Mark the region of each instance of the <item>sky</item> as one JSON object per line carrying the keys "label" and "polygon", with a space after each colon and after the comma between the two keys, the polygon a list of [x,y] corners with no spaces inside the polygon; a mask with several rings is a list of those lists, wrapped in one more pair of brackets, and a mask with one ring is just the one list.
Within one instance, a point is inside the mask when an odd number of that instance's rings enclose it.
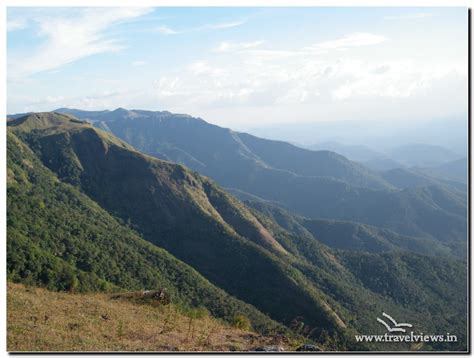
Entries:
{"label": "sky", "polygon": [[245,8],[183,7],[134,8],[114,7],[102,8],[8,7],[7,15],[7,113],[51,110],[61,107],[98,110],[118,108],[162,110],[193,115],[213,123],[238,129],[248,127],[282,123],[351,120],[409,120],[467,116],[468,56],[467,8],[398,7],[318,8],[271,8],[249,7]]}

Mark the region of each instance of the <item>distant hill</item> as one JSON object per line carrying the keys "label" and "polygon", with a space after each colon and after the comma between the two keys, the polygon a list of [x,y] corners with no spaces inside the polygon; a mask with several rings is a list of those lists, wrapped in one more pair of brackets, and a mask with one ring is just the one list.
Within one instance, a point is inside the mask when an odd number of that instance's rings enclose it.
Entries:
{"label": "distant hill", "polygon": [[[466,184],[456,178],[449,177],[434,173],[435,169],[409,168],[397,168],[387,171],[381,172],[381,176],[388,182],[398,188],[402,189],[429,186],[441,186],[453,191],[462,193],[465,198],[467,188]],[[464,161],[464,166],[467,166],[467,158]]]}
{"label": "distant hill", "polygon": [[[376,171],[407,170],[411,167],[431,167],[425,171],[425,177],[431,176],[454,180],[465,182],[467,173],[467,159],[463,158],[445,162],[460,156],[441,146],[437,146],[422,144],[413,144],[395,147],[387,150],[387,152],[381,151],[377,151],[365,145],[349,145],[336,142],[324,142],[307,146],[308,149],[315,150],[327,150],[335,152],[344,156],[351,160],[358,162],[371,169]],[[388,181],[393,184],[389,179]]]}
{"label": "distant hill", "polygon": [[385,155],[381,155],[383,156],[378,156],[371,159],[367,161],[361,162],[363,165],[373,170],[379,171],[383,171],[400,168],[406,167],[402,164],[396,161],[391,159],[387,156]]}
{"label": "distant hill", "polygon": [[403,168],[404,165],[392,159],[381,151],[380,152],[372,149],[364,145],[348,145],[336,142],[325,142],[308,146],[308,149],[315,150],[328,150],[333,151],[346,157],[351,160],[358,162],[371,169],[377,171],[383,171],[398,168]]}
{"label": "distant hill", "polygon": [[382,156],[383,154],[364,145],[348,145],[336,142],[326,142],[314,144],[307,146],[307,148],[315,151],[322,150],[327,150],[336,152],[352,160],[359,162],[365,162],[374,158],[375,157]]}
{"label": "distant hill", "polygon": [[19,118],[24,117],[28,115],[34,113],[32,112],[23,112],[25,113],[21,113],[11,114],[7,115],[7,121],[13,120]]}
{"label": "distant hill", "polygon": [[430,167],[440,165],[455,160],[459,159],[459,155],[444,147],[436,145],[417,143],[406,145],[396,147],[386,150],[387,155],[392,159],[401,163],[407,166],[426,167]]}
{"label": "distant hill", "polygon": [[254,127],[249,127],[246,131],[254,135],[265,138],[289,141],[309,145],[316,143],[337,142],[346,145],[364,145],[379,151],[384,151],[388,149],[403,146],[412,143],[424,143],[444,147],[455,153],[466,153],[468,138],[468,118],[467,114],[444,118],[422,119],[411,118],[364,120],[352,118],[345,120],[325,120],[321,118],[315,118],[310,122],[299,122],[297,116],[288,119],[287,123],[265,124],[255,123]]}
{"label": "distant hill", "polygon": [[[62,109],[63,112],[74,112],[84,118],[93,118],[94,125],[110,131],[139,150],[159,158],[183,164],[215,180],[222,186],[251,194],[263,199],[280,203],[290,210],[308,217],[354,221],[391,229],[403,235],[433,237],[440,240],[465,239],[467,233],[466,214],[467,204],[444,188],[436,185],[420,188],[408,188],[399,190],[380,175],[333,152],[305,150],[284,142],[267,140],[206,123],[201,119],[183,115],[175,115],[168,112],[157,112],[119,109],[102,113],[93,112],[93,116],[86,113]],[[438,201],[439,196],[444,200]]]}
{"label": "distant hill", "polygon": [[468,159],[465,157],[460,159],[444,163],[440,165],[432,167],[426,168],[420,168],[420,170],[427,174],[441,179],[448,180],[456,180],[466,184],[468,180]]}
{"label": "distant hill", "polygon": [[465,257],[466,247],[466,242],[458,242],[444,243],[434,240],[404,236],[398,234],[393,231],[354,222],[318,219],[309,219],[293,214],[274,204],[250,198],[244,198],[246,204],[267,216],[287,230],[297,235],[317,240],[335,249],[340,249],[350,251],[373,253],[379,253],[403,250],[409,252],[414,252],[426,255]]}
{"label": "distant hill", "polygon": [[[160,160],[142,153],[113,135],[74,118],[56,113],[37,113],[8,122],[8,278],[12,281],[47,287],[51,290],[96,291],[167,288],[175,300],[189,307],[204,306],[215,316],[231,322],[238,313],[248,317],[252,326],[262,332],[278,331],[284,334],[295,327],[303,327],[309,340],[325,344],[333,350],[368,349],[353,341],[354,332],[384,332],[384,328],[373,318],[386,310],[397,317],[407,317],[422,332],[437,332],[448,329],[460,335],[459,344],[442,349],[461,349],[466,346],[466,298],[458,293],[466,291],[466,261],[445,258],[433,258],[408,252],[373,253],[337,251],[310,237],[294,234],[264,214],[255,211],[231,196],[212,181],[180,165]],[[451,202],[439,192],[434,200]],[[374,281],[366,275],[377,269]],[[391,349],[410,349],[401,344]],[[383,283],[382,275],[387,275],[387,287]],[[356,265],[358,255],[362,265]]]}

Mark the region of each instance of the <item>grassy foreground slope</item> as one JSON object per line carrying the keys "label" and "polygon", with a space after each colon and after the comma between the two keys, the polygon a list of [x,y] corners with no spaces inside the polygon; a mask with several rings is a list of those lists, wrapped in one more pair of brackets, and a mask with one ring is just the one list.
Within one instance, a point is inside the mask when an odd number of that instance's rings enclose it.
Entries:
{"label": "grassy foreground slope", "polygon": [[8,314],[7,319],[7,350],[11,352],[40,351],[178,351],[246,351],[254,349],[259,346],[277,343],[274,337],[265,337],[247,330],[239,329],[211,317],[204,312],[196,318],[174,305],[159,306],[138,303],[124,299],[114,299],[112,295],[100,293],[77,294],[52,292],[44,289],[9,283],[7,293]]}

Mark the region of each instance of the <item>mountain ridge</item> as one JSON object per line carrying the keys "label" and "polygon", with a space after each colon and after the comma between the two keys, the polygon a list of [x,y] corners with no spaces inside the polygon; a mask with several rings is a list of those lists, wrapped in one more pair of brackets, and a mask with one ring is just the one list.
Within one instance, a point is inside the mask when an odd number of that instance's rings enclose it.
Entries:
{"label": "mountain ridge", "polygon": [[[456,195],[451,200],[433,201],[444,189],[436,182],[422,181],[423,185],[430,183],[429,187],[420,188],[411,184],[416,178],[416,174],[410,174],[408,183],[387,175],[391,183],[381,175],[331,152],[317,152],[299,148],[284,142],[267,140],[210,124],[199,118],[175,116],[167,112],[134,111],[141,115],[131,120],[109,114],[103,122],[101,115],[94,117],[94,124],[100,127],[104,122],[111,132],[143,152],[158,158],[182,164],[211,178],[224,187],[239,190],[267,200],[279,202],[296,213],[307,217],[357,221],[366,224],[394,230],[403,235],[420,236],[438,240],[462,240],[467,236],[466,203],[458,200]],[[402,186],[397,189],[394,184]],[[446,198],[450,195],[440,194]]]}

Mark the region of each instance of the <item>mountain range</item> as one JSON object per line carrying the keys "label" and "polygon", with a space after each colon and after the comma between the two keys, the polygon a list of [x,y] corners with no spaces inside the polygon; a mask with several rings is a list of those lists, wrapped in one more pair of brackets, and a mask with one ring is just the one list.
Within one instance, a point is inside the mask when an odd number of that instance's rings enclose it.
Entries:
{"label": "mountain range", "polygon": [[465,156],[468,143],[468,115],[466,113],[451,117],[423,119],[408,118],[367,120],[351,118],[336,120],[328,120],[320,117],[308,122],[301,122],[297,116],[291,118],[286,122],[270,124],[258,123],[253,126],[240,127],[245,131],[260,137],[283,140],[301,144],[307,147],[316,143],[336,143],[344,146],[365,146],[378,153],[385,153],[393,149],[416,144],[425,144],[444,148],[460,157]]}
{"label": "mountain range", "polygon": [[382,150],[375,150],[365,145],[353,145],[334,142],[325,142],[307,146],[308,149],[315,150],[328,150],[336,152],[343,155],[349,159],[358,162],[371,169],[382,172],[394,169],[424,169],[433,176],[454,179],[465,183],[467,174],[467,160],[464,156],[454,152],[442,146],[423,143],[415,143],[400,145]]}
{"label": "mountain range", "polygon": [[165,112],[119,109],[112,111],[93,112],[63,109],[57,111],[74,115],[112,133],[141,151],[158,158],[182,164],[213,179],[223,187],[252,195],[262,199],[277,202],[286,209],[307,217],[355,221],[393,230],[402,235],[430,238],[455,245],[465,241],[467,230],[466,214],[467,206],[465,186],[448,183],[422,175],[411,171],[378,173],[331,151],[314,151],[300,148],[286,142],[267,140],[210,124],[199,118]]}
{"label": "mountain range", "polygon": [[318,151],[319,150],[328,150],[336,152],[346,157],[351,160],[358,162],[373,170],[380,171],[404,167],[404,165],[392,159],[384,153],[375,150],[365,145],[356,145],[344,144],[336,142],[324,142],[306,146],[307,149]]}
{"label": "mountain range", "polygon": [[[167,288],[178,303],[193,307],[203,306],[214,316],[229,322],[238,314],[246,315],[256,331],[290,333],[298,323],[309,339],[318,342],[334,342],[334,349],[347,350],[374,349],[378,347],[354,342],[353,334],[384,331],[374,318],[384,310],[398,317],[408,317],[418,330],[436,332],[448,329],[461,337],[455,349],[466,347],[466,263],[464,250],[466,235],[466,201],[461,191],[442,185],[400,189],[378,173],[333,152],[304,150],[284,142],[270,141],[208,124],[201,119],[164,112],[118,110],[91,112],[63,110],[14,116],[8,122],[8,276],[12,281],[43,286],[52,290],[99,291]],[[238,193],[258,200],[242,202],[229,193]],[[447,348],[447,346],[425,345],[425,349]],[[409,349],[413,347],[394,345],[392,349]]]}

